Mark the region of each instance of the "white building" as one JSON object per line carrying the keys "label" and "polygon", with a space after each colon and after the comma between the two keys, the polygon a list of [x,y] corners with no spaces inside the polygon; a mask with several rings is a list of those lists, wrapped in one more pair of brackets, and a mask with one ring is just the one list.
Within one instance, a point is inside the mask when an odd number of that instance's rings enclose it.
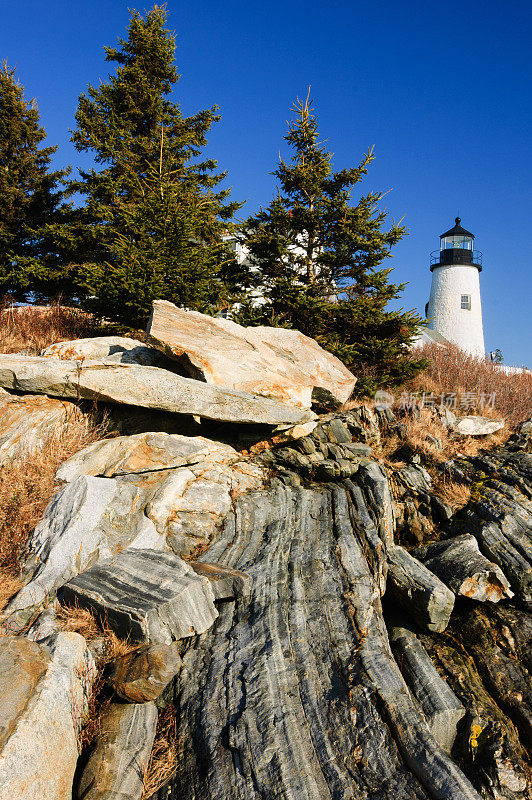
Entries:
{"label": "white building", "polygon": [[485,354],[480,291],[479,274],[482,270],[482,253],[473,250],[474,235],[461,227],[461,221],[458,216],[455,221],[455,226],[440,236],[440,250],[431,254],[432,283],[430,297],[425,309],[425,314],[429,322],[428,327],[449,341],[475,357],[484,359]]}

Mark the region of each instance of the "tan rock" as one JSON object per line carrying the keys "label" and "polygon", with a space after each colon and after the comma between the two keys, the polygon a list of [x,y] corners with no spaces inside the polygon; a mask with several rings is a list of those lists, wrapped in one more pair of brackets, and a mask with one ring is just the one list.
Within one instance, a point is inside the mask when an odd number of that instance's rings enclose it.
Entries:
{"label": "tan rock", "polygon": [[23,637],[9,636],[0,637],[0,751],[11,734],[19,718],[25,709],[37,683],[45,672],[50,661],[49,656],[45,650],[37,644]]}
{"label": "tan rock", "polygon": [[179,654],[180,643],[174,642],[170,644],[154,644],[146,645],[118,659],[115,663],[111,683],[118,696],[131,702],[142,703],[156,700],[181,668],[181,658]]}
{"label": "tan rock", "polygon": [[78,745],[78,736],[81,724],[87,712],[87,702],[94,676],[94,663],[83,638],[80,634],[61,632],[53,644],[51,660],[46,671],[37,682],[27,705],[0,754],[0,800],[66,800],[72,796],[72,785],[79,754]]}
{"label": "tan rock", "polygon": [[82,398],[156,409],[228,422],[273,425],[297,425],[311,418],[309,414],[279,401],[255,396],[246,392],[222,388],[181,376],[157,367],[122,364],[106,361],[66,361],[38,356],[0,355],[0,387],[31,393],[35,392],[65,398]]}
{"label": "tan rock", "polygon": [[97,441],[69,458],[59,469],[56,475],[56,480],[69,482],[81,475],[106,477],[171,469],[201,462],[207,458],[211,461],[230,463],[238,461],[240,457],[237,451],[228,445],[216,443],[202,437],[187,437],[177,434],[151,432]]}
{"label": "tan rock", "polygon": [[313,393],[320,394],[320,401],[344,403],[351,395],[356,379],[336,357],[324,350],[313,340],[297,331],[264,327],[247,328],[230,321],[212,317],[193,311],[185,311],[166,301],[155,301],[147,330],[149,342],[177,360],[191,376],[215,385],[276,398],[299,407],[310,408]]}
{"label": "tan rock", "polygon": [[126,337],[112,336],[71,340],[53,344],[41,351],[41,356],[51,358],[80,361],[105,359],[117,363],[134,364],[170,368],[171,362],[155,348],[148,346],[141,341]]}
{"label": "tan rock", "polygon": [[0,396],[0,463],[17,456],[25,455],[40,450],[46,441],[59,431],[68,419],[82,416],[81,412],[74,403],[50,398],[40,395],[31,395],[19,396],[11,395],[7,392],[2,392]]}
{"label": "tan rock", "polygon": [[113,703],[101,719],[101,734],[81,776],[78,792],[78,800],[140,800],[143,793],[143,777],[146,771],[155,736],[158,713],[154,703],[133,704],[121,704]]}

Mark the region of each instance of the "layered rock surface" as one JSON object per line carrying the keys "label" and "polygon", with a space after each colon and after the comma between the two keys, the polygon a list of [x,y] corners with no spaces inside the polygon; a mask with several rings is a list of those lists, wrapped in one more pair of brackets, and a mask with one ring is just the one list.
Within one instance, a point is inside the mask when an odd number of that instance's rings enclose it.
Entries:
{"label": "layered rock surface", "polygon": [[118,363],[111,361],[66,361],[38,356],[0,355],[0,387],[23,392],[35,392],[62,398],[89,399],[198,416],[220,421],[276,426],[281,425],[295,425],[309,419],[308,413],[272,399],[226,388],[222,388],[178,375],[157,367]]}
{"label": "layered rock surface", "polygon": [[8,618],[4,623],[8,630],[17,631],[34,618],[48,598],[71,578],[103,560],[109,559],[126,548],[170,550],[178,554],[189,554],[206,547],[222,524],[233,503],[232,496],[262,486],[266,478],[266,469],[245,459],[230,446],[197,437],[184,437],[176,434],[152,433],[103,440],[90,445],[63,464],[58,471],[57,478],[68,482],[53,498],[29,540],[25,571],[25,585],[7,607]]}
{"label": "layered rock surface", "polygon": [[[523,428],[506,447],[446,465],[446,472],[471,485],[471,503],[456,515],[435,495],[429,474],[419,463],[393,465],[376,459],[382,428],[399,431],[392,414],[360,408],[273,436],[255,446],[253,457],[206,438],[150,433],[101,441],[72,457],[57,473],[64,483],[31,537],[23,588],[8,607],[8,619],[27,623],[53,595],[91,607],[119,633],[145,642],[108,676],[114,696],[91,754],[83,753],[75,796],[88,800],[138,799],[156,727],[157,708],[171,702],[177,708],[178,769],[158,798],[168,800],[340,799],[385,800],[527,800],[530,790],[525,744],[532,733],[532,700],[529,682],[532,625],[526,610],[530,572],[526,572],[532,526],[532,473],[528,429]],[[9,708],[0,715],[5,732],[0,771],[9,766],[6,800],[69,797],[77,752],[76,732],[86,706],[85,684],[90,684],[90,660],[75,634],[58,634],[54,608],[50,605],[28,632],[40,645],[27,644],[23,659],[31,666]],[[481,603],[468,592],[457,599],[432,570],[429,558],[424,565],[406,549],[434,539],[454,556],[457,568],[472,561],[460,548],[465,536],[477,543],[474,578],[489,564],[503,590],[497,605]],[[63,718],[57,721],[42,698],[52,698]],[[393,622],[400,601],[408,617]],[[38,721],[25,726],[35,709],[44,709]],[[61,679],[45,692],[54,669]],[[67,743],[59,762],[58,735]],[[42,742],[51,724],[55,734]]]}
{"label": "layered rock surface", "polygon": [[356,378],[336,357],[321,348],[315,341],[295,330],[264,327],[245,327],[221,318],[213,318],[198,312],[184,310],[167,301],[155,301],[147,330],[149,342],[177,361],[192,377],[217,386],[235,389],[276,398],[309,409],[313,398],[323,405],[340,404],[348,400],[355,386]]}

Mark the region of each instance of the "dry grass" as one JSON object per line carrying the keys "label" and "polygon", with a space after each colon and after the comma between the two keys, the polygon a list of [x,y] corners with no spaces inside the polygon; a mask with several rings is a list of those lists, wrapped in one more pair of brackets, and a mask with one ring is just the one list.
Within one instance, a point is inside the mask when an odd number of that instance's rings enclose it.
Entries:
{"label": "dry grass", "polygon": [[[454,394],[458,402],[456,413],[464,415],[469,413],[503,417],[509,425],[518,424],[532,415],[532,374],[525,372],[508,375],[494,364],[473,358],[456,347],[441,348],[435,345],[428,345],[418,352],[429,362],[427,369],[418,376],[407,390],[418,393],[433,393],[438,404],[442,394],[449,396]],[[460,403],[465,401],[470,407],[459,408]]]}
{"label": "dry grass", "polygon": [[89,697],[87,712],[82,726],[78,735],[78,745],[81,751],[87,748],[102,733],[102,717],[112,701],[112,694],[107,685],[107,674],[109,665],[117,659],[137,649],[138,645],[134,644],[127,640],[120,639],[109,626],[106,621],[101,621],[88,609],[81,608],[77,605],[61,605],[57,600],[54,607],[55,616],[59,626],[62,630],[75,632],[80,634],[89,642],[98,641],[98,657],[96,661],[96,674]]}
{"label": "dry grass", "polygon": [[440,483],[435,483],[433,487],[436,495],[442,500],[449,505],[454,513],[468,504],[471,496],[471,490],[469,485],[455,481],[450,480]]}
{"label": "dry grass", "polygon": [[59,488],[55,481],[55,474],[60,464],[89,444],[105,437],[107,432],[105,423],[96,423],[91,415],[85,415],[77,412],[68,416],[61,428],[46,442],[41,450],[15,459],[0,466],[0,575],[2,579],[1,597],[7,602],[8,591],[16,592],[16,580],[20,573],[20,565],[29,535],[41,517],[47,505]]}
{"label": "dry grass", "polygon": [[168,782],[177,769],[178,753],[176,710],[173,705],[169,705],[160,713],[157,725],[156,735],[149,762],[146,769],[144,779],[144,789],[141,800],[147,800]]}
{"label": "dry grass", "polygon": [[58,301],[48,306],[34,306],[14,307],[4,300],[0,305],[0,353],[23,353],[29,355],[39,354],[41,350],[56,342],[88,337],[105,335],[109,331],[97,321],[94,316],[78,309],[64,306]]}

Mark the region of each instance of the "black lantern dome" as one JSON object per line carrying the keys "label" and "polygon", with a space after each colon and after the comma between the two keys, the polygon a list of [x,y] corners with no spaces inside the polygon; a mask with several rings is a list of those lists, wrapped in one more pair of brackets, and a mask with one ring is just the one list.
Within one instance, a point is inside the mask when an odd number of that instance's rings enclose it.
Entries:
{"label": "black lantern dome", "polygon": [[471,265],[477,267],[480,272],[482,269],[482,254],[478,251],[473,251],[475,235],[461,226],[461,217],[455,217],[455,226],[440,235],[440,250],[431,253],[431,271],[438,266],[451,265]]}

